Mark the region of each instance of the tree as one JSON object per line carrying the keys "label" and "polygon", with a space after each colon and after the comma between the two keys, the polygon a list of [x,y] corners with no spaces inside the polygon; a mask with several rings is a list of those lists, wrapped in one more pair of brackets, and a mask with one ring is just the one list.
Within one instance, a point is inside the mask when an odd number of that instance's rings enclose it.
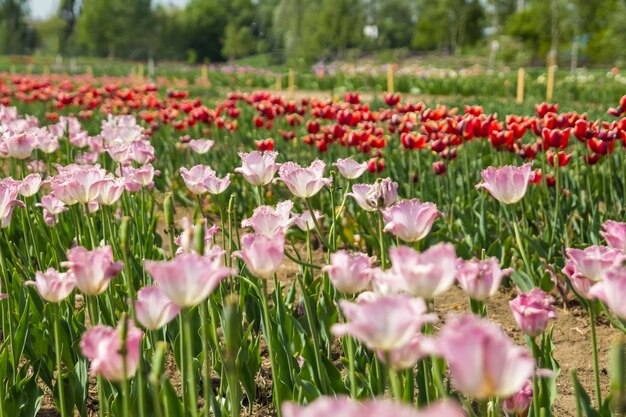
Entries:
{"label": "tree", "polygon": [[61,53],[68,53],[70,40],[75,30],[77,20],[79,15],[81,2],[80,0],[61,0],[59,7],[59,17],[64,23],[64,27],[59,40],[59,48]]}
{"label": "tree", "polygon": [[25,50],[34,46],[34,32],[28,28],[25,19],[28,14],[27,0],[0,0],[0,44],[1,52],[7,54],[16,54],[25,52]]}
{"label": "tree", "polygon": [[378,29],[379,35],[379,45],[388,48],[397,48],[410,47],[413,30],[416,24],[416,11],[414,7],[415,2],[411,0],[379,0],[379,8],[376,12],[375,23]]}

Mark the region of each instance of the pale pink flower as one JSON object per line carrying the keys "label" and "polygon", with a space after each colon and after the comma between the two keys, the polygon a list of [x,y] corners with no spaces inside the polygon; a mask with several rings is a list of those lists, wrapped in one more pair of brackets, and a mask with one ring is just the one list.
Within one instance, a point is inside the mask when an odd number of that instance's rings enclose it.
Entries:
{"label": "pale pink flower", "polygon": [[42,181],[41,175],[37,174],[30,174],[24,178],[21,182],[19,189],[19,194],[25,197],[30,197],[34,195],[38,192],[41,185]]}
{"label": "pale pink flower", "polygon": [[223,179],[219,179],[213,169],[208,166],[201,165],[197,165],[188,170],[184,167],[180,168],[180,173],[188,189],[193,193],[199,195],[208,192],[212,194],[219,194],[225,191],[230,184],[230,174],[227,174]]}
{"label": "pale pink flower", "polygon": [[403,347],[411,341],[425,323],[436,321],[436,315],[427,313],[426,303],[421,299],[399,294],[391,295],[369,295],[365,297],[361,297],[354,303],[344,300],[340,300],[340,307],[346,318],[346,323],[333,325],[331,330],[336,336],[350,335],[361,341],[371,349],[387,352]]}
{"label": "pale pink flower", "polygon": [[155,150],[149,141],[143,139],[131,142],[131,159],[141,165],[146,165],[144,164],[150,163],[155,160]]}
{"label": "pale pink flower", "polygon": [[[118,324],[117,328],[106,326],[96,326],[86,331],[81,338],[80,347],[82,355],[90,360],[90,372],[92,376],[100,375],[106,379],[112,381],[119,382],[134,375],[138,367],[140,357],[143,332],[139,329],[129,320],[127,323],[125,347],[123,341],[122,329],[123,323]],[[124,346],[126,351],[125,357],[121,352]]]}
{"label": "pale pink flower", "polygon": [[365,254],[361,253],[349,253],[343,250],[340,250],[330,255],[330,265],[323,266],[322,271],[327,273],[333,285],[340,291],[347,294],[353,294],[358,293],[366,289],[370,283],[373,275],[372,264],[372,259]]}
{"label": "pale pink flower", "polygon": [[331,180],[323,177],[326,165],[323,161],[316,159],[309,167],[304,168],[293,162],[288,162],[280,166],[279,171],[279,175],[280,179],[295,196],[302,198],[308,198],[313,196],[319,192],[325,186],[330,186]]}
{"label": "pale pink flower", "polygon": [[274,236],[280,233],[285,233],[290,226],[294,223],[295,219],[291,217],[293,205],[292,201],[287,200],[277,204],[275,208],[266,205],[255,208],[252,217],[242,220],[241,227],[251,227],[255,233],[261,234],[271,239]]}
{"label": "pale pink flower", "polygon": [[278,233],[271,237],[256,233],[244,235],[241,240],[241,250],[234,252],[233,255],[240,258],[246,263],[246,267],[253,276],[264,279],[271,279],[282,264],[284,257],[284,233]]}
{"label": "pale pink flower", "polygon": [[126,115],[114,116],[109,114],[107,120],[103,120],[101,124],[101,134],[106,144],[121,143],[119,142],[128,143],[143,139],[143,130],[141,126],[137,124],[136,116],[132,115]]}
{"label": "pale pink flower", "polygon": [[193,252],[180,254],[170,261],[145,261],[144,265],[146,270],[152,277],[164,294],[181,307],[193,307],[206,299],[215,289],[222,279],[232,274],[232,270],[222,264],[223,252],[220,247],[214,246],[206,257]]}
{"label": "pale pink flower", "polygon": [[195,140],[192,140],[189,142],[189,146],[193,152],[194,152],[198,154],[205,154],[214,146],[215,142],[216,141],[205,139],[199,139]]}
{"label": "pale pink flower", "polygon": [[571,248],[566,249],[566,264],[563,271],[569,278],[576,291],[585,298],[592,285],[601,280],[606,276],[608,272],[621,266],[626,259],[626,254],[616,249],[597,245],[591,246],[583,250]]}
{"label": "pale pink flower", "polygon": [[129,144],[124,142],[119,142],[107,147],[106,151],[113,160],[117,163],[125,163],[130,160],[131,148]]}
{"label": "pale pink flower", "polygon": [[433,223],[441,214],[435,205],[429,202],[423,203],[418,199],[413,199],[409,200],[403,200],[392,206],[382,210],[382,213],[385,224],[384,231],[390,233],[406,242],[415,242],[421,240],[430,232]]}
{"label": "pale pink flower", "polygon": [[[195,230],[195,225],[186,216],[181,221],[183,230],[181,234],[177,236],[174,242],[178,247],[176,254],[195,252],[195,240],[194,236]],[[205,219],[201,219],[204,225],[204,240],[205,254],[209,254],[213,244],[213,236],[219,231],[219,227],[214,225],[209,228]]]}
{"label": "pale pink flower", "polygon": [[388,254],[392,264],[391,268],[387,273],[387,277],[394,282],[392,286],[396,289],[405,291],[415,296],[428,299],[439,295],[448,290],[454,282],[456,275],[456,256],[454,247],[448,243],[440,243],[420,253],[409,247],[403,246],[391,248]]}
{"label": "pale pink flower", "polygon": [[626,223],[609,220],[604,222],[603,227],[604,230],[599,233],[605,238],[609,247],[619,250],[626,254]]}
{"label": "pale pink flower", "polygon": [[429,355],[428,350],[424,348],[424,341],[428,337],[418,333],[407,344],[385,353],[380,351],[377,353],[380,360],[387,365],[396,370],[400,370],[413,368],[419,360]]}
{"label": "pale pink flower", "polygon": [[49,129],[43,128],[37,131],[36,137],[37,143],[36,148],[47,154],[51,154],[55,152],[59,149],[60,145],[58,137],[51,133]]}
{"label": "pale pink flower", "polygon": [[360,177],[368,168],[368,164],[365,162],[360,163],[350,158],[343,159],[338,159],[335,163],[331,164],[336,167],[341,175],[346,178],[352,180]]}
{"label": "pale pink flower", "polygon": [[68,137],[69,142],[74,146],[79,148],[83,148],[87,146],[89,142],[89,135],[87,131],[78,131],[80,132],[70,133]]}
{"label": "pale pink flower", "polygon": [[90,251],[82,247],[75,247],[69,250],[67,256],[68,261],[61,264],[72,272],[76,280],[76,284],[80,291],[89,296],[97,295],[105,291],[108,287],[110,280],[122,270],[123,266],[122,262],[114,262],[112,250],[110,246],[106,246]]}
{"label": "pale pink flower", "polygon": [[6,152],[8,156],[17,159],[25,159],[30,157],[37,144],[36,136],[31,132],[15,132],[8,130],[3,135],[3,141],[6,146]]}
{"label": "pale pink flower", "polygon": [[108,178],[101,181],[100,184],[100,188],[97,200],[97,203],[104,205],[113,205],[118,201],[122,194],[125,189],[125,180],[122,178]]}
{"label": "pale pink flower", "polygon": [[510,268],[502,270],[496,257],[492,257],[484,260],[473,258],[467,261],[461,259],[457,263],[457,280],[462,289],[470,298],[480,301],[484,301],[495,294],[502,280],[502,278],[511,274],[514,271]]}
{"label": "pale pink flower", "polygon": [[539,288],[534,288],[527,294],[519,292],[517,297],[509,302],[509,306],[518,325],[524,333],[531,337],[535,337],[545,332],[547,328],[549,321],[556,319],[556,313],[552,305],[554,301],[552,297]]}
{"label": "pale pink flower", "polygon": [[159,286],[149,286],[139,290],[137,294],[137,299],[134,304],[137,321],[145,328],[149,330],[157,330],[164,326],[176,317],[180,311],[180,307],[164,294],[161,290]]}
{"label": "pale pink flower", "polygon": [[531,381],[527,380],[519,391],[512,396],[508,398],[502,403],[503,409],[507,415],[520,416],[526,416],[533,396],[533,390]]}
{"label": "pale pink flower", "polygon": [[370,185],[366,184],[354,184],[352,187],[352,192],[345,194],[353,197],[359,206],[366,211],[375,211],[381,208],[390,207],[397,199],[397,192],[398,184],[387,178]]}
{"label": "pale pink flower", "polygon": [[[305,232],[308,230],[311,231],[315,229],[315,223],[311,214],[310,210],[306,210],[301,214],[296,214],[294,218],[294,224],[300,229]],[[324,216],[320,211],[314,209],[315,220],[319,222]]]}
{"label": "pale pink flower", "polygon": [[329,416],[334,415],[340,417],[355,417],[358,415],[362,415],[363,405],[355,400],[345,396],[332,397],[322,396],[305,406],[287,402],[282,405],[282,409],[283,417],[312,417]]}
{"label": "pale pink flower", "polygon": [[484,188],[496,199],[505,204],[512,204],[517,202],[523,198],[526,192],[531,174],[531,164],[527,163],[519,167],[509,165],[499,168],[489,167],[481,172],[483,182],[476,185],[476,188]]}
{"label": "pale pink flower", "polygon": [[44,272],[36,272],[35,281],[25,281],[24,285],[30,286],[30,285],[34,286],[42,298],[47,301],[52,303],[56,303],[60,302],[69,296],[73,290],[76,284],[75,279],[71,272],[63,273],[51,268],[50,268]]}
{"label": "pale pink flower", "polygon": [[620,268],[615,270],[608,272],[602,281],[592,286],[588,293],[588,297],[592,299],[599,299],[616,315],[623,320],[626,320],[626,269]]}
{"label": "pale pink flower", "polygon": [[248,153],[238,153],[242,161],[242,166],[235,169],[235,172],[242,174],[249,183],[256,186],[263,186],[268,184],[272,181],[279,166],[275,161],[278,153],[274,151],[268,151],[264,152],[256,151]]}
{"label": "pale pink flower", "polygon": [[65,167],[57,166],[59,174],[47,180],[51,187],[56,198],[57,198],[67,205],[72,205],[78,203],[86,204],[97,199],[100,191],[101,181],[109,177],[106,171],[97,165],[93,166],[90,165],[86,166],[73,164]]}
{"label": "pale pink flower", "polygon": [[0,215],[1,227],[5,228],[9,226],[15,206],[25,207],[24,203],[17,199],[20,187],[20,182],[16,181],[11,178],[7,178],[0,180]]}
{"label": "pale pink flower", "polygon": [[36,206],[43,208],[43,216],[45,223],[49,226],[55,225],[58,221],[58,215],[63,212],[67,211],[68,209],[63,202],[55,197],[51,194],[52,195],[46,195],[41,198],[41,203],[36,203]]}
{"label": "pale pink flower", "polygon": [[527,349],[516,345],[499,326],[487,320],[469,314],[464,316],[453,318],[444,325],[432,347],[433,353],[444,357],[448,364],[453,383],[464,394],[476,399],[487,399],[491,397],[507,398],[518,392],[535,371],[535,362]]}

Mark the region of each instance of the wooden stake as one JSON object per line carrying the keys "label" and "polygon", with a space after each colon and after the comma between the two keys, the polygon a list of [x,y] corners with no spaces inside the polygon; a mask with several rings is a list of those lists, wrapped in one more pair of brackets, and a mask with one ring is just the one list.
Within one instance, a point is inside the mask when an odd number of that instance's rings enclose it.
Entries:
{"label": "wooden stake", "polygon": [[86,74],[91,77],[93,76],[93,69],[91,65],[88,65],[86,68]]}
{"label": "wooden stake", "polygon": [[46,64],[43,68],[43,74],[45,75],[49,75],[50,71],[48,64],[47,66]]}
{"label": "wooden stake", "polygon": [[288,78],[288,96],[291,100],[295,98],[295,72],[293,69],[289,69]]}
{"label": "wooden stake", "polygon": [[547,78],[546,99],[546,101],[551,102],[553,98],[554,88],[556,65],[551,65],[548,67]]}
{"label": "wooden stake", "polygon": [[205,63],[201,68],[201,80],[204,82],[208,82],[208,67]]}
{"label": "wooden stake", "polygon": [[138,64],[137,71],[138,82],[143,82],[144,78],[144,65],[142,64]]}
{"label": "wooden stake", "polygon": [[389,93],[393,93],[394,91],[394,72],[393,65],[388,63],[387,68],[387,92]]}
{"label": "wooden stake", "polygon": [[517,83],[517,90],[516,103],[521,104],[523,103],[524,99],[524,88],[525,76],[525,72],[524,68],[519,68],[518,70]]}
{"label": "wooden stake", "polygon": [[281,75],[277,75],[276,78],[275,89],[280,92],[282,89],[282,77]]}

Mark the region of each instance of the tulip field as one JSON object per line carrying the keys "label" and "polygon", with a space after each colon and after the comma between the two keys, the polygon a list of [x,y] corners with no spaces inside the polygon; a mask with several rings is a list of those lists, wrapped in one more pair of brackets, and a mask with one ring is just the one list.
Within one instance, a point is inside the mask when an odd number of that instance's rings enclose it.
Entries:
{"label": "tulip field", "polygon": [[425,104],[390,93],[368,103],[356,92],[329,101],[315,97],[291,99],[270,91],[229,92],[214,100],[184,89],[111,77],[68,78],[44,75],[10,75],[0,73],[0,223],[0,325],[0,417],[34,416],[199,417],[208,416],[475,417],[624,416],[626,409],[626,94],[616,91],[609,107],[576,113],[565,103],[537,103],[534,110],[517,114],[470,105]]}

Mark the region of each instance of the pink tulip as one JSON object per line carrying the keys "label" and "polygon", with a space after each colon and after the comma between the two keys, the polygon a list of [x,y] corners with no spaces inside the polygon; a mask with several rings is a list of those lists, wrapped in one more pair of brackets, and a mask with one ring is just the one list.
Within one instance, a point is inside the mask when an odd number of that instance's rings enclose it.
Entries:
{"label": "pink tulip", "polygon": [[68,261],[61,264],[70,270],[75,278],[76,284],[80,291],[86,295],[91,296],[97,295],[105,291],[108,287],[110,280],[122,270],[123,266],[122,262],[114,262],[112,250],[110,246],[106,246],[89,251],[82,247],[75,247],[69,250],[67,256]]}
{"label": "pink tulip", "polygon": [[145,261],[144,265],[146,270],[153,278],[163,293],[175,303],[181,307],[192,307],[204,301],[217,287],[222,279],[232,274],[232,270],[222,264],[223,252],[220,247],[214,246],[206,257],[193,252],[180,254],[170,261]]}
{"label": "pink tulip", "polygon": [[390,207],[397,199],[397,192],[398,184],[387,178],[370,185],[366,184],[356,184],[352,186],[352,192],[345,194],[353,197],[359,206],[366,211],[375,211],[381,208]]}
{"label": "pink tulip", "polygon": [[626,253],[626,223],[609,220],[603,223],[603,228],[604,230],[599,233],[605,238],[609,247],[619,250],[624,253]]}
{"label": "pink tulip", "polygon": [[309,167],[304,168],[293,162],[288,162],[280,166],[279,171],[279,175],[280,179],[295,196],[303,198],[308,198],[313,196],[319,192],[325,186],[330,185],[331,180],[323,177],[326,165],[323,161],[316,159]]}
{"label": "pink tulip", "polygon": [[122,171],[124,176],[127,181],[134,181],[138,183],[143,187],[151,189],[154,184],[154,176],[160,175],[160,171],[154,169],[153,165],[150,164],[146,164],[136,169],[129,165],[124,167]]}
{"label": "pink tulip", "polygon": [[499,326],[487,320],[469,314],[449,320],[440,332],[433,346],[433,353],[443,356],[448,363],[453,383],[464,394],[480,400],[492,397],[508,398],[520,390],[524,384],[532,375],[535,369],[535,362],[526,348],[516,346],[513,342]]}
{"label": "pink tulip", "polygon": [[51,154],[55,152],[59,149],[60,145],[59,141],[57,136],[56,136],[47,129],[44,128],[39,130],[36,135],[37,142],[36,147],[41,151],[46,154]]}
{"label": "pink tulip", "polygon": [[44,272],[36,272],[35,281],[25,281],[24,285],[35,287],[42,298],[47,301],[52,303],[56,303],[60,302],[69,296],[73,290],[76,284],[75,278],[71,272],[66,273],[62,273],[52,268],[50,268]]}
{"label": "pink tulip", "polygon": [[503,409],[507,415],[512,415],[521,417],[526,416],[533,396],[533,390],[531,381],[527,380],[519,391],[512,396],[508,398],[502,403]]}
{"label": "pink tulip", "polygon": [[501,282],[503,277],[510,275],[513,271],[511,268],[501,269],[497,258],[492,257],[484,260],[480,260],[473,258],[468,261],[460,260],[457,264],[458,271],[457,274],[457,280],[462,289],[470,298],[480,301],[484,301],[495,294]]}
{"label": "pink tulip", "polygon": [[359,163],[354,160],[350,158],[344,159],[338,159],[335,163],[331,164],[336,167],[341,175],[346,178],[352,180],[360,177],[368,168],[368,164],[365,162]]}
{"label": "pink tulip", "polygon": [[626,320],[626,269],[620,268],[615,270],[608,272],[602,281],[592,286],[588,293],[588,297],[592,299],[600,299],[612,312],[623,320]]}
{"label": "pink tulip", "polygon": [[505,204],[512,204],[518,202],[525,195],[531,174],[531,164],[527,163],[519,167],[513,166],[505,166],[500,168],[490,167],[482,171],[483,182],[476,185],[476,188],[484,188],[496,199]]}
{"label": "pink tulip", "polygon": [[20,182],[16,181],[11,178],[7,178],[0,180],[0,215],[1,227],[5,228],[9,226],[15,206],[25,207],[24,203],[17,199],[20,187]]}
{"label": "pink tulip", "polygon": [[130,158],[139,164],[144,165],[153,162],[155,159],[155,150],[149,141],[145,140],[137,140],[132,142],[130,146],[131,151]]}
{"label": "pink tulip", "polygon": [[[138,367],[140,357],[141,341],[143,336],[143,332],[132,324],[129,320],[127,326],[126,343],[124,347],[123,343],[122,336],[122,323],[120,323],[116,329],[108,326],[96,326],[86,331],[81,338],[80,347],[82,355],[91,360],[90,373],[93,376],[100,375],[109,381],[119,382],[134,375]],[[126,353],[125,357],[120,353],[125,346]]]}
{"label": "pink tulip", "polygon": [[215,171],[208,166],[197,165],[188,170],[184,167],[179,170],[185,183],[190,191],[195,194],[200,195],[208,192],[212,194],[219,194],[225,191],[230,184],[230,176],[228,175],[222,179],[217,178]]}
{"label": "pink tulip", "polygon": [[37,174],[30,174],[23,179],[19,187],[19,194],[25,197],[30,197],[34,195],[38,192],[41,185],[42,181],[41,175]]}
{"label": "pink tulip", "polygon": [[366,289],[371,282],[373,273],[372,268],[372,259],[365,254],[361,253],[351,253],[341,250],[330,255],[330,265],[323,266],[322,271],[327,273],[333,285],[341,292],[348,294],[356,294]]}
{"label": "pink tulip", "polygon": [[131,153],[131,148],[130,144],[123,142],[118,142],[106,148],[107,152],[114,162],[119,163],[124,163],[128,162],[131,158],[130,159]]}
{"label": "pink tulip", "polygon": [[36,136],[30,132],[18,132],[6,131],[3,135],[3,140],[6,147],[6,151],[9,157],[22,160],[30,157],[37,144]]}
{"label": "pink tulip", "polygon": [[336,324],[330,329],[336,336],[350,335],[367,345],[370,349],[389,352],[407,345],[414,337],[425,323],[436,321],[436,315],[427,313],[427,307],[423,300],[400,294],[390,295],[369,295],[365,297],[359,297],[356,303],[349,302],[345,300],[340,300],[340,306],[346,318],[347,322],[343,324]]}
{"label": "pink tulip", "polygon": [[518,325],[524,333],[531,337],[535,337],[545,332],[547,328],[549,321],[556,319],[556,313],[552,305],[554,299],[539,288],[534,288],[527,294],[519,292],[517,297],[509,302],[509,306]]}
{"label": "pink tulip", "polygon": [[125,189],[125,180],[122,178],[108,178],[101,181],[100,186],[97,202],[103,205],[112,205],[116,203],[120,198],[122,194]]}
{"label": "pink tulip", "polygon": [[193,152],[197,153],[198,154],[205,154],[214,146],[215,142],[216,141],[205,139],[200,139],[196,140],[192,140],[189,142],[189,146]]}
{"label": "pink tulip", "polygon": [[105,143],[110,144],[123,142],[124,143],[130,143],[143,138],[143,129],[137,122],[135,115],[121,115],[117,116],[109,115],[107,120],[103,120],[101,123],[101,135]]}
{"label": "pink tulip", "polygon": [[242,220],[241,227],[251,227],[255,233],[263,235],[270,239],[274,236],[280,233],[285,233],[290,226],[294,223],[294,218],[291,217],[291,211],[293,207],[293,202],[287,200],[277,204],[275,208],[266,205],[255,208],[252,217]]}
{"label": "pink tulip", "polygon": [[417,334],[405,345],[386,353],[379,351],[377,353],[380,360],[387,365],[396,370],[401,370],[413,368],[418,361],[429,354],[428,350],[424,348],[423,344],[426,337],[421,334]]}
{"label": "pink tulip", "polygon": [[241,250],[233,253],[233,255],[242,259],[246,264],[247,269],[256,277],[269,280],[280,267],[283,261],[284,255],[284,233],[278,233],[271,237],[256,233],[254,234],[247,234],[242,237],[241,242]]}
{"label": "pink tulip", "polygon": [[[176,254],[195,252],[195,240],[194,236],[195,230],[195,226],[186,216],[181,220],[183,231],[179,236],[177,236],[174,242],[178,247]],[[204,227],[204,238],[205,254],[210,254],[213,243],[213,236],[219,231],[219,227],[216,226],[208,227],[206,220],[203,219]]]}
{"label": "pink tulip", "polygon": [[[308,230],[312,232],[315,228],[315,223],[312,216],[310,211],[306,210],[302,214],[294,216],[294,224],[300,229],[305,232]],[[320,211],[314,209],[315,220],[319,222],[324,216]]]}
{"label": "pink tulip", "polygon": [[457,403],[451,400],[445,400],[433,403],[428,407],[417,410],[412,406],[386,399],[370,399],[363,402],[359,402],[344,396],[332,397],[322,396],[305,406],[289,403],[282,404],[283,417],[315,417],[326,416],[349,417],[465,417],[466,413]]}
{"label": "pink tulip", "polygon": [[57,198],[67,205],[72,205],[77,203],[86,204],[97,200],[100,190],[101,181],[109,177],[106,171],[97,165],[93,166],[85,166],[72,164],[64,167],[58,166],[59,174],[48,179],[50,185],[56,198]]}
{"label": "pink tulip", "polygon": [[164,326],[176,317],[180,311],[180,307],[164,294],[158,286],[151,286],[142,288],[138,291],[135,303],[135,312],[137,320],[143,327],[149,330],[157,330]]}
{"label": "pink tulip", "polygon": [[563,271],[570,279],[575,289],[581,296],[585,297],[592,285],[601,280],[606,276],[608,272],[619,267],[626,259],[626,255],[619,250],[603,246],[591,246],[583,250],[571,248],[566,249],[566,264]]}
{"label": "pink tulip", "polygon": [[418,199],[403,200],[394,205],[389,208],[383,209],[382,213],[385,224],[384,231],[390,233],[406,242],[415,242],[421,240],[430,232],[433,223],[441,214],[437,208],[433,203],[423,203]]}
{"label": "pink tulip", "polygon": [[41,203],[37,203],[36,206],[43,208],[43,217],[45,222],[48,226],[52,226],[58,222],[58,215],[63,212],[67,211],[68,209],[63,202],[52,195],[46,195],[41,198]]}
{"label": "pink tulip", "polygon": [[428,299],[439,295],[446,291],[453,285],[456,275],[456,256],[454,247],[447,243],[440,243],[421,253],[409,247],[403,246],[391,248],[389,254],[392,266],[387,275],[396,289],[406,291],[415,296]]}
{"label": "pink tulip", "polygon": [[238,153],[242,161],[242,166],[235,169],[235,172],[242,174],[249,183],[256,186],[263,186],[268,184],[272,181],[279,166],[275,161],[279,153],[272,151],[261,152],[257,151],[255,151],[248,153]]}

